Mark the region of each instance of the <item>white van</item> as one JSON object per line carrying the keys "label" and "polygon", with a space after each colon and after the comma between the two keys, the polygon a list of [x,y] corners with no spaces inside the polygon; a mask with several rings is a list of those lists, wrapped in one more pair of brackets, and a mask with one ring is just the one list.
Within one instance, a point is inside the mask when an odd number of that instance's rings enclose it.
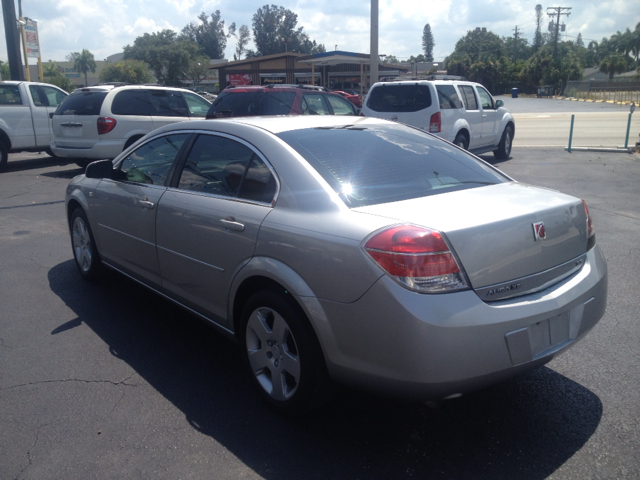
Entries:
{"label": "white van", "polygon": [[496,101],[482,85],[472,82],[437,80],[433,81],[423,80],[419,81],[380,82],[373,85],[366,98],[362,111],[363,115],[398,121],[430,132],[476,154],[492,151],[497,159],[509,158],[515,130],[514,120],[500,99]]}

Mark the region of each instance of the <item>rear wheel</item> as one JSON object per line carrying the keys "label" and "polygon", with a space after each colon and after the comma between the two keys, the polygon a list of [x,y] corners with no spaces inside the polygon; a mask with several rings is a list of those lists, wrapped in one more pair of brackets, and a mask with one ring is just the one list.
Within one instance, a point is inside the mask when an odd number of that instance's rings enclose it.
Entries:
{"label": "rear wheel", "polygon": [[509,158],[511,150],[513,137],[513,129],[510,125],[505,128],[501,140],[498,146],[498,150],[493,152],[496,159],[504,160]]}
{"label": "rear wheel", "polygon": [[282,413],[293,414],[304,412],[328,396],[331,386],[320,347],[312,329],[300,308],[282,294],[269,290],[262,290],[250,297],[243,309],[240,327],[241,344],[245,352],[246,364],[253,383],[263,398],[274,408]]}
{"label": "rear wheel", "polygon": [[75,263],[82,277],[89,280],[93,280],[99,277],[102,267],[100,257],[85,213],[81,208],[77,208],[72,214],[70,218],[70,223],[72,247]]}
{"label": "rear wheel", "polygon": [[6,146],[3,142],[0,142],[0,171],[3,171],[6,167],[8,160],[8,150]]}
{"label": "rear wheel", "polygon": [[468,148],[468,141],[466,136],[462,133],[458,133],[453,143],[459,147],[465,150],[469,149]]}
{"label": "rear wheel", "polygon": [[86,159],[76,159],[74,162],[80,167],[84,169],[88,166],[88,164],[92,162],[94,160]]}

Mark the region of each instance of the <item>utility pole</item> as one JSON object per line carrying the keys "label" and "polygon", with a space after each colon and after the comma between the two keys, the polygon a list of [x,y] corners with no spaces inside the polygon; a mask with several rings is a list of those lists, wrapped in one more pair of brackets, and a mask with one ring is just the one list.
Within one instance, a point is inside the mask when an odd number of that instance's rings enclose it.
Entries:
{"label": "utility pole", "polygon": [[[560,19],[561,15],[566,15],[568,16],[572,13],[568,11],[572,9],[571,7],[547,7],[547,13],[549,17],[557,17],[555,24],[555,37],[553,57],[555,59],[556,57],[557,47],[560,25]],[[550,27],[555,23],[552,20]],[[564,24],[563,26],[563,32],[564,30]],[[553,12],[548,12],[551,10]]]}
{"label": "utility pole", "polygon": [[371,0],[371,15],[370,48],[370,86],[371,86],[378,81],[378,70],[379,72],[378,64],[379,60],[378,53],[379,14],[378,0]]}
{"label": "utility pole", "polygon": [[24,74],[20,57],[20,36],[18,31],[14,0],[2,0],[2,6],[4,21],[4,25],[7,48],[8,64],[9,62],[11,80],[24,80]]}
{"label": "utility pole", "polygon": [[514,30],[514,63],[517,62],[517,58],[518,40],[518,36],[519,34],[518,27],[517,24]]}

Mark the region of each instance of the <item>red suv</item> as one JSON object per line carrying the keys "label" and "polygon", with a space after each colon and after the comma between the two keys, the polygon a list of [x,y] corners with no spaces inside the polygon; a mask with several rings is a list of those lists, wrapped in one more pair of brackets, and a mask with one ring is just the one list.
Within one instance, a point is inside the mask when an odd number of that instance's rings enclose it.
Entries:
{"label": "red suv", "polygon": [[279,85],[270,85],[266,86],[230,86],[221,92],[211,106],[206,116],[207,119],[244,116],[271,115],[359,115],[358,110],[352,103],[340,96],[311,86]]}

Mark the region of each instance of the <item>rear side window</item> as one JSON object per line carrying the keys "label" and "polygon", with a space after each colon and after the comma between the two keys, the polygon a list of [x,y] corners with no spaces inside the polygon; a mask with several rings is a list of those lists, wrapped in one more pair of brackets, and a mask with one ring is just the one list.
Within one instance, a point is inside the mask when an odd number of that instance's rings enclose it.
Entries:
{"label": "rear side window", "polygon": [[461,85],[463,86],[459,86],[460,91],[461,91],[464,98],[464,102],[466,106],[466,110],[479,110],[478,105],[476,97],[472,87],[471,86],[467,86]]}
{"label": "rear side window", "polygon": [[146,90],[139,90],[124,90],[117,93],[113,100],[111,109],[113,114],[118,115],[147,116],[151,115],[152,107],[149,92]]}
{"label": "rear side window", "polygon": [[364,125],[344,127],[307,129],[284,132],[277,135],[294,148],[327,182],[349,207],[357,207],[410,199],[507,182],[508,179],[492,168],[440,140],[418,130],[400,124],[396,125]]}
{"label": "rear side window", "polygon": [[54,114],[58,115],[99,115],[102,104],[108,92],[102,91],[90,91],[88,92],[84,92],[74,93],[66,97],[59,106]]}
{"label": "rear side window", "polygon": [[416,84],[410,85],[399,85],[387,84],[372,89],[367,98],[367,106],[374,111],[381,112],[416,112],[430,107],[432,103],[431,93],[428,85],[420,85]]}
{"label": "rear side window", "polygon": [[226,117],[261,115],[261,93],[258,92],[236,91],[234,92],[222,92],[216,99],[210,107],[207,117]]}
{"label": "rear side window", "polygon": [[264,115],[287,115],[291,113],[296,96],[295,92],[290,92],[266,91],[262,94],[263,98],[263,106],[262,111]]}
{"label": "rear side window", "polygon": [[462,109],[462,103],[453,85],[437,85],[436,88],[440,105],[440,109]]}

